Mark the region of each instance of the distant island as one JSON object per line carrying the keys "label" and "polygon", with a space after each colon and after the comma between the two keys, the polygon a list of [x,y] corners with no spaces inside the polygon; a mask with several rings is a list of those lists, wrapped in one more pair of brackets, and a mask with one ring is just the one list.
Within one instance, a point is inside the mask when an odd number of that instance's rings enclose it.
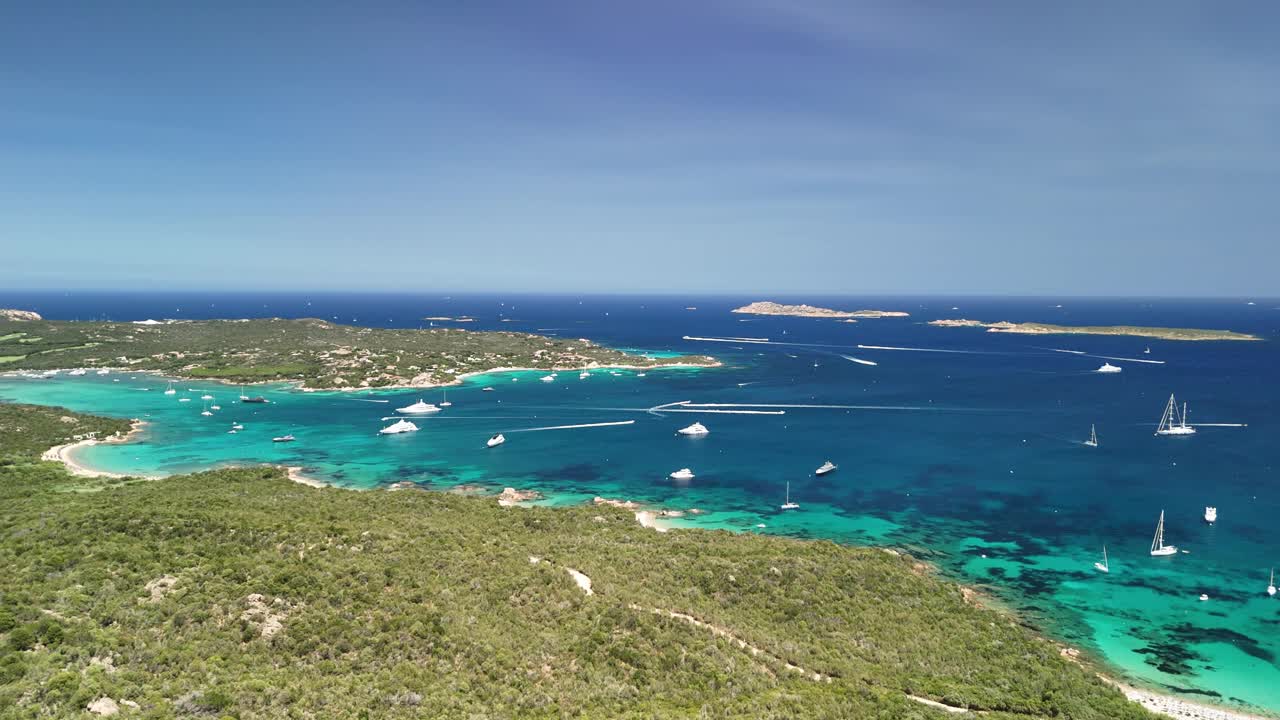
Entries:
{"label": "distant island", "polygon": [[1262,340],[1259,336],[1225,330],[1131,326],[1072,326],[1033,322],[1019,323],[1004,321],[990,323],[968,319],[941,319],[931,321],[927,324],[940,327],[975,327],[986,328],[987,332],[1043,335],[1048,334],[1075,334],[1127,336],[1184,341],[1243,340],[1248,341]]}
{"label": "distant island", "polygon": [[847,319],[866,318],[907,317],[910,313],[898,311],[870,310],[844,311],[818,307],[805,304],[793,305],[781,304],[768,301],[758,301],[732,310],[732,313],[761,315]]}
{"label": "distant island", "polygon": [[[717,367],[716,359],[702,355],[656,358],[602,347],[586,339],[565,339],[505,331],[477,332],[451,328],[417,329],[387,329],[341,325],[318,319],[279,319],[168,321],[159,323],[49,321],[37,319],[0,319],[0,370],[46,370],[72,368],[109,368],[160,372],[179,377],[216,379],[234,383],[294,381],[309,389],[428,387],[456,383],[461,376],[489,371],[518,369],[563,370],[606,367],[653,368],[672,366]],[[0,318],[11,318],[12,311],[0,311]]]}

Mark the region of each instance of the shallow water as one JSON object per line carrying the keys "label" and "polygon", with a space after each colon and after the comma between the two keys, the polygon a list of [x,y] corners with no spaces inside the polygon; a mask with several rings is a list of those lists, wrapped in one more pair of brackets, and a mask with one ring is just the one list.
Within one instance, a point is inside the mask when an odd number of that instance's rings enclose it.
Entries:
{"label": "shallow water", "polygon": [[[1240,702],[1280,712],[1280,599],[1265,596],[1268,568],[1280,558],[1274,527],[1280,506],[1275,480],[1279,302],[1004,300],[921,298],[804,299],[814,304],[908,310],[913,317],[844,323],[798,318],[755,318],[727,313],[748,298],[622,298],[339,296],[0,297],[0,306],[32,307],[50,317],[86,317],[85,306],[114,319],[264,315],[319,316],[372,324],[417,327],[425,315],[475,316],[464,328],[538,331],[649,351],[706,352],[725,360],[723,368],[636,371],[559,373],[554,382],[540,383],[541,371],[474,377],[447,393],[454,406],[415,421],[422,431],[391,437],[377,435],[397,406],[441,400],[441,390],[305,394],[280,385],[254,389],[272,399],[271,405],[241,405],[236,387],[179,381],[179,396],[164,396],[162,378],[124,373],[36,380],[0,376],[0,397],[150,421],[139,443],[85,448],[77,459],[96,468],[123,472],[175,473],[221,465],[262,462],[296,465],[332,483],[366,489],[408,479],[437,489],[467,483],[540,489],[555,503],[586,501],[597,495],[707,512],[671,524],[906,546],[968,582],[988,586],[1047,632],[1094,653],[1134,679],[1211,701]],[[1128,338],[1006,335],[922,325],[926,319],[963,316],[977,319],[1209,327],[1258,332],[1271,340],[1259,343],[1174,343]],[[1157,438],[1151,433],[1170,392],[1189,402],[1193,422],[1244,422],[1247,428],[1205,427],[1191,438]],[[756,407],[785,415],[751,415],[649,411],[657,405],[685,402],[837,407]],[[1147,553],[1159,510],[1167,511],[1167,539],[1190,553],[1151,559]],[[1121,375],[1095,375],[1102,358],[1050,351],[1056,347],[1115,357],[1164,360],[1165,365],[1121,362]],[[768,338],[791,345],[682,341],[683,336]],[[636,420],[625,426],[522,432],[535,427]],[[712,430],[705,438],[679,437],[674,431],[698,419]],[[199,415],[206,390],[223,407],[212,418]],[[1112,562],[1109,576],[1092,570],[1105,542]],[[800,511],[780,512],[787,480]],[[860,345],[966,351],[945,353],[856,348]],[[819,479],[811,471],[830,458],[840,470]],[[487,450],[483,442],[496,431],[506,433],[507,444]],[[697,475],[683,484],[666,477],[683,466]],[[1200,520],[1209,503],[1220,509],[1215,527]],[[1101,447],[1082,446],[1095,422]],[[299,441],[280,445],[270,439],[290,431]],[[876,367],[851,362],[840,355],[875,361]],[[246,428],[229,435],[233,420]]]}

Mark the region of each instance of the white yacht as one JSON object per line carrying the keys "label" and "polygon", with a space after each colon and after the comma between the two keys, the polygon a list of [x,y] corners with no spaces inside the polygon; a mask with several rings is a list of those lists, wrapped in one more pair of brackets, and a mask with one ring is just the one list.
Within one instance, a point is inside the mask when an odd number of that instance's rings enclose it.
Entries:
{"label": "white yacht", "polygon": [[98,369],[96,374],[101,376],[108,375],[110,371],[110,370],[106,368]]}
{"label": "white yacht", "polygon": [[416,431],[420,428],[413,423],[402,419],[384,428],[379,431],[380,434],[397,434]]}
{"label": "white yacht", "polygon": [[488,386],[482,388],[483,393],[484,392],[493,392],[495,388]]}
{"label": "white yacht", "polygon": [[183,397],[185,398],[179,398],[178,402],[190,402],[192,398],[187,398]]}
{"label": "white yacht", "polygon": [[799,509],[799,504],[795,503],[790,500],[789,487],[790,483],[787,481],[786,488],[786,502],[780,506],[780,509],[785,510]]}
{"label": "white yacht", "polygon": [[1144,354],[1148,354],[1148,356],[1151,352],[1149,346],[1144,349]]}
{"label": "white yacht", "polygon": [[1198,597],[1200,601],[1208,601],[1210,597],[1206,594],[1202,594]]}
{"label": "white yacht", "polygon": [[163,394],[168,395],[173,395],[177,393],[173,386],[173,382],[170,382],[167,387]]}
{"label": "white yacht", "polygon": [[1211,524],[1215,523],[1217,519],[1217,508],[1212,506],[1205,506],[1204,519],[1206,523]]}
{"label": "white yacht", "polygon": [[1175,555],[1178,551],[1176,546],[1164,544],[1164,518],[1165,514],[1163,509],[1160,514],[1158,523],[1154,537],[1151,546],[1150,555],[1155,556],[1166,556]]}
{"label": "white yacht", "polygon": [[827,474],[837,469],[837,465],[828,460],[823,463],[824,464],[815,470],[815,476],[821,476]]}
{"label": "white yacht", "polygon": [[68,375],[73,376],[82,376],[86,374],[86,370],[82,369],[74,369],[69,371]]}
{"label": "white yacht", "polygon": [[495,447],[504,443],[505,442],[505,438],[503,434],[499,433],[500,434],[496,434],[487,440],[486,446],[490,448]]}
{"label": "white yacht", "polygon": [[579,373],[579,379],[587,379],[590,375],[590,373],[584,370]]}
{"label": "white yacht", "polygon": [[552,375],[547,375],[540,378],[541,382],[548,383],[553,382],[556,378]]}
{"label": "white yacht", "polygon": [[244,429],[243,425],[238,423],[234,423],[231,427],[232,427],[232,430],[236,430],[236,431]]}
{"label": "white yacht", "polygon": [[1180,411],[1172,393],[1156,431],[1155,435],[1190,435],[1196,432],[1195,428],[1187,423],[1188,414],[1185,402]]}
{"label": "white yacht", "polygon": [[1094,372],[1108,374],[1123,372],[1121,367],[1112,365],[1106,362]]}
{"label": "white yacht", "polygon": [[1268,585],[1267,590],[1267,594],[1270,596],[1276,596],[1277,590],[1274,580],[1274,568],[1272,568],[1271,573],[1271,578]]}
{"label": "white yacht", "polygon": [[207,394],[202,395],[200,399],[205,400],[212,400],[213,396],[209,394],[205,393]]}
{"label": "white yacht", "polygon": [[1091,425],[1091,434],[1090,439],[1084,442],[1085,445],[1091,447],[1098,447],[1098,441],[1096,433],[1096,426]]}
{"label": "white yacht", "polygon": [[695,477],[694,473],[688,468],[682,468],[674,472],[670,473],[669,478],[676,480],[690,480]]}
{"label": "white yacht", "polygon": [[220,405],[218,405],[214,404],[209,406],[210,409],[215,411],[220,410],[222,409]]}
{"label": "white yacht", "polygon": [[277,443],[288,442],[292,442],[297,439],[291,434],[286,435],[272,438],[272,441]]}
{"label": "white yacht", "polygon": [[397,408],[397,412],[408,414],[425,414],[439,412],[440,408],[434,404],[426,403],[421,399],[414,404],[401,408]]}
{"label": "white yacht", "polygon": [[1104,544],[1103,549],[1103,560],[1100,562],[1095,562],[1094,567],[1099,571],[1105,573],[1109,573],[1109,561],[1107,555],[1106,549]]}
{"label": "white yacht", "polygon": [[709,430],[699,422],[696,422],[684,428],[679,429],[676,433],[687,436],[703,436],[709,434]]}

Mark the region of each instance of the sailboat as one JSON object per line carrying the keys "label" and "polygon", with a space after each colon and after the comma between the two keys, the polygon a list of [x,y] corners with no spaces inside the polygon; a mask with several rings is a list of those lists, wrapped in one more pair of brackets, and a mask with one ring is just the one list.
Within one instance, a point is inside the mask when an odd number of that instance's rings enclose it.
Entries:
{"label": "sailboat", "polygon": [[169,382],[167,388],[163,394],[168,395],[173,395],[177,393],[173,386],[173,382]]}
{"label": "sailboat", "polygon": [[790,483],[786,482],[786,502],[779,507],[783,510],[797,509],[801,506],[791,501],[789,491]]}
{"label": "sailboat", "polygon": [[1270,596],[1276,596],[1277,590],[1274,580],[1274,567],[1271,570],[1271,578],[1268,585],[1267,590],[1267,594]]}
{"label": "sailboat", "polygon": [[1186,403],[1182,405],[1181,412],[1172,393],[1156,431],[1155,435],[1191,435],[1197,431],[1187,423],[1187,414]]}
{"label": "sailboat", "polygon": [[203,416],[212,416],[213,414],[208,407],[208,403],[206,402],[201,414]]}
{"label": "sailboat", "polygon": [[1099,571],[1105,573],[1109,573],[1109,563],[1105,546],[1104,544],[1103,549],[1103,558],[1102,562],[1095,562],[1094,567]]}
{"label": "sailboat", "polygon": [[1085,441],[1084,445],[1091,447],[1098,447],[1098,442],[1096,432],[1096,426],[1091,425],[1091,435],[1089,440]]}
{"label": "sailboat", "polygon": [[1158,523],[1151,547],[1150,551],[1150,555],[1155,556],[1165,556],[1174,555],[1178,552],[1176,546],[1164,544],[1164,520],[1165,514],[1163,509],[1160,514]]}
{"label": "sailboat", "polygon": [[439,407],[448,407],[453,404],[447,400],[447,388],[442,389],[443,397],[442,401],[439,403]]}

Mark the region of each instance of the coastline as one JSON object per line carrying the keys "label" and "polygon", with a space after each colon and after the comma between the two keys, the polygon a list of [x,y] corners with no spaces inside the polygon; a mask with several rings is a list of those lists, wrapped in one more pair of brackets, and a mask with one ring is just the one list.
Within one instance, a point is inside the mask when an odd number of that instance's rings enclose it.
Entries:
{"label": "coastline", "polygon": [[[1275,720],[1276,715],[1264,715],[1184,699],[1173,694],[1140,688],[1098,672],[1099,679],[1121,691],[1127,699],[1154,713],[1177,720]],[[90,478],[126,478],[163,479],[171,476],[159,475],[125,474],[95,469],[76,460],[71,454],[77,449],[102,443],[121,444],[135,439],[149,423],[134,419],[128,433],[103,439],[87,439],[55,446],[44,452],[40,459],[62,463],[72,475]],[[633,511],[636,522],[642,527],[663,533],[678,529],[695,529],[663,522],[666,518],[683,516],[685,512],[656,509],[631,501],[597,497],[583,505],[608,505]],[[339,487],[305,474],[302,466],[264,464],[284,471],[290,481],[316,489]],[[980,591],[954,580],[948,580],[955,583],[967,597],[986,597]],[[1064,655],[1079,662],[1080,651],[1058,642]],[[1105,667],[1104,663],[1090,658],[1089,665],[1093,667]],[[542,370],[534,368],[510,368],[497,371]],[[885,546],[884,551],[898,553],[896,549]],[[510,506],[523,506],[524,502],[512,502]]]}
{"label": "coastline", "polygon": [[134,419],[131,423],[131,430],[123,436],[114,436],[100,440],[95,438],[54,446],[44,452],[41,456],[41,460],[62,463],[72,475],[90,478],[113,478],[117,479],[131,477],[152,477],[141,475],[132,475],[94,469],[75,460],[72,453],[78,449],[101,444],[122,444],[130,441],[142,431],[147,425],[145,421]]}

